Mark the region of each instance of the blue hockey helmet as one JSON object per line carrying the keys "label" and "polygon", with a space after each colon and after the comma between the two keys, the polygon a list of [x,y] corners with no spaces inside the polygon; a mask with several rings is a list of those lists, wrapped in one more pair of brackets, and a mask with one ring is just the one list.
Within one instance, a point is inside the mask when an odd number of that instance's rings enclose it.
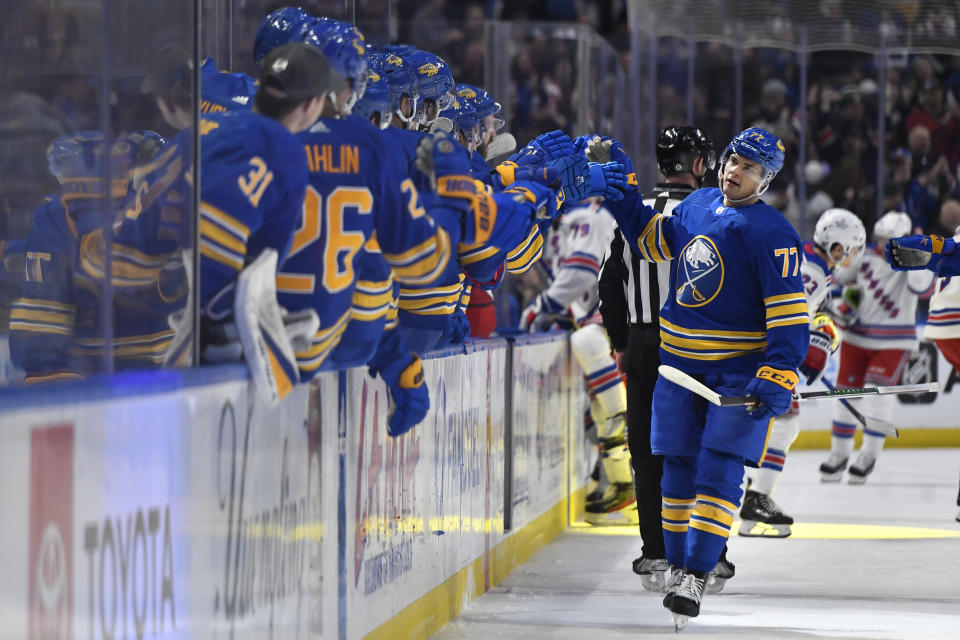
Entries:
{"label": "blue hockey helmet", "polygon": [[743,131],[733,138],[725,151],[724,156],[734,153],[760,164],[766,171],[775,175],[783,168],[785,154],[785,148],[781,139],[773,134],[758,127],[752,127]]}
{"label": "blue hockey helmet", "polygon": [[[462,83],[457,85],[457,95],[460,97],[470,98],[474,100],[478,114],[482,121],[491,116],[497,116],[501,111],[501,104],[495,101],[493,97],[490,93],[483,89],[469,84]],[[497,117],[494,118],[493,128],[497,131],[501,130],[504,125],[504,119]]]}
{"label": "blue hockey helmet", "polygon": [[61,182],[69,178],[96,175],[97,171],[97,164],[96,156],[101,153],[104,138],[102,133],[95,131],[78,131],[61,136],[48,145],[46,152],[49,172]]}
{"label": "blue hockey helmet", "polygon": [[454,133],[462,144],[473,150],[476,144],[480,142],[480,125],[482,121],[473,102],[466,99],[456,98],[452,107],[448,110],[447,115],[452,121],[454,126]]}
{"label": "blue hockey helmet", "polygon": [[353,107],[353,113],[372,121],[375,115],[379,117],[377,123],[381,129],[385,129],[389,126],[392,116],[392,104],[390,86],[385,75],[381,74],[382,63],[380,54],[371,57],[368,69],[368,79],[365,93]]}
{"label": "blue hockey helmet", "polygon": [[[368,80],[367,65],[367,55],[364,36],[353,24],[325,18],[320,18],[315,20],[306,33],[303,41],[319,49],[324,55],[333,69],[351,81],[351,93],[346,104],[340,110],[342,116],[349,115],[354,105],[364,94]],[[332,95],[331,100],[336,104],[336,99]]]}
{"label": "blue hockey helmet", "polygon": [[429,52],[418,50],[404,56],[404,60],[410,64],[415,71],[421,103],[421,124],[426,125],[435,120],[438,115],[453,105],[454,99],[455,82],[448,65],[441,57]]}
{"label": "blue hockey helmet", "polygon": [[272,12],[263,20],[258,28],[255,38],[254,51],[254,61],[258,64],[274,49],[283,44],[302,41],[306,33],[316,18],[300,7],[285,7]]}
{"label": "blue hockey helmet", "polygon": [[755,196],[761,196],[766,190],[775,176],[783,167],[785,155],[785,148],[781,139],[773,134],[759,127],[752,127],[743,131],[733,138],[722,154],[718,167],[718,181],[723,185],[723,171],[728,158],[734,154],[756,163],[764,169],[764,175],[760,177],[760,182]]}
{"label": "blue hockey helmet", "polygon": [[[415,122],[419,100],[419,94],[417,86],[416,76],[411,66],[398,54],[386,51],[383,56],[377,59],[377,72],[385,77],[390,88],[392,109],[399,119],[409,127]],[[402,107],[402,99],[405,95],[410,101],[410,114],[404,114]]]}

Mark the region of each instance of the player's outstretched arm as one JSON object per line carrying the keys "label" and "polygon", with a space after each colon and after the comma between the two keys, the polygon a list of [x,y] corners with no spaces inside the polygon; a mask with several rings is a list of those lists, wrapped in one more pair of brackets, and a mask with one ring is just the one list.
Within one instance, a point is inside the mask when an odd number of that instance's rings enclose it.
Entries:
{"label": "player's outstretched arm", "polygon": [[942,276],[951,276],[960,275],[960,254],[957,250],[957,242],[953,239],[935,235],[913,235],[888,240],[885,252],[888,263],[896,270],[915,270],[926,269]]}

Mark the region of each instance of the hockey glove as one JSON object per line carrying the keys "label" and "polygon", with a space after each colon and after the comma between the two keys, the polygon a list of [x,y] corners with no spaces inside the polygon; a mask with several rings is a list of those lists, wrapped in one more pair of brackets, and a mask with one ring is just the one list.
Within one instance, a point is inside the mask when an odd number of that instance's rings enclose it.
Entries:
{"label": "hockey glove", "polygon": [[538,182],[555,189],[560,187],[558,169],[544,165],[519,165],[510,161],[505,161],[495,168],[503,187],[506,188],[521,180]]}
{"label": "hockey glove", "polygon": [[464,310],[458,309],[451,317],[451,335],[450,344],[461,344],[470,335],[471,329],[470,323]]}
{"label": "hockey glove", "polygon": [[487,145],[484,156],[485,161],[494,165],[499,164],[501,160],[514,153],[517,147],[517,142],[513,135],[509,133],[502,133],[493,138]]}
{"label": "hockey glove", "polygon": [[956,249],[956,242],[951,238],[935,235],[914,235],[891,239],[887,241],[885,254],[888,262],[896,270],[912,270],[927,269],[937,274],[942,268],[945,256],[953,254]]}
{"label": "hockey glove", "polygon": [[600,196],[607,200],[616,201],[624,199],[624,192],[628,187],[628,181],[622,164],[617,162],[602,163],[589,163],[589,196]]}
{"label": "hockey glove", "polygon": [[799,380],[797,375],[794,371],[777,369],[767,366],[763,366],[758,369],[755,377],[747,384],[746,391],[747,395],[757,398],[758,403],[748,410],[753,418],[757,420],[767,420],[787,413],[791,407],[793,391]]}
{"label": "hockey glove", "polygon": [[621,164],[627,181],[627,189],[636,190],[639,186],[632,160],[626,153],[621,143],[614,139],[607,137],[595,136],[590,142],[585,155],[589,161],[603,164],[611,162],[617,162]]}
{"label": "hockey glove", "polygon": [[818,314],[811,325],[808,351],[804,360],[799,369],[800,374],[805,377],[807,385],[812,385],[820,378],[831,354],[836,351],[839,344],[839,334],[834,322],[824,314]]}
{"label": "hockey glove", "polygon": [[470,177],[471,173],[471,164],[469,154],[466,149],[443,132],[436,132],[429,136],[425,136],[417,146],[415,164],[416,168],[429,178],[433,190],[437,191],[438,179],[447,176]]}
{"label": "hockey glove", "polygon": [[548,331],[550,327],[564,311],[564,307],[545,292],[541,292],[524,310],[521,315],[519,327],[520,331],[539,332]]}
{"label": "hockey glove", "polygon": [[392,438],[402,435],[424,419],[429,409],[429,396],[423,373],[422,362],[416,354],[411,353],[387,365],[378,371],[371,365],[370,370],[371,375],[379,374],[388,387],[390,399],[390,414],[388,420],[388,433]]}
{"label": "hockey glove", "polygon": [[528,147],[533,148],[540,157],[545,161],[549,162],[575,153],[575,150],[571,140],[566,134],[559,130],[555,130],[547,133],[542,134],[529,143]]}

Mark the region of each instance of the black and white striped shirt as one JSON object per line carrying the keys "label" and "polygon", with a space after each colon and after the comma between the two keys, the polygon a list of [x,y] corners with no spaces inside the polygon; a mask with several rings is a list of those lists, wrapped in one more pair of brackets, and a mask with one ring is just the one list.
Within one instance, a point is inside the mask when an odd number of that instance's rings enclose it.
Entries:
{"label": "black and white striped shirt", "polygon": [[[668,289],[672,262],[652,263],[645,262],[625,243],[621,233],[617,229],[601,270],[599,284],[600,310],[604,325],[616,350],[623,351],[626,347],[628,326],[637,324],[659,326],[659,311],[665,299],[664,294]],[[643,196],[643,203],[666,215],[670,215],[675,207],[695,189],[684,184],[662,183]]]}

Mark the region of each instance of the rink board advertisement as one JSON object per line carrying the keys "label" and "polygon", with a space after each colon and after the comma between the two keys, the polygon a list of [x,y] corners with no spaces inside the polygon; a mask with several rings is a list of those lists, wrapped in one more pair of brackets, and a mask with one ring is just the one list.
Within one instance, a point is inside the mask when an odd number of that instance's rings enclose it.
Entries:
{"label": "rink board advertisement", "polygon": [[[164,393],[75,402],[0,414],[3,442],[0,455],[4,483],[2,511],[5,522],[24,524],[6,529],[2,556],[6,574],[0,592],[5,611],[4,628],[14,638],[133,638],[156,637],[289,638],[336,637],[336,590],[321,584],[322,565],[335,566],[336,484],[321,481],[323,450],[336,451],[336,408],[307,420],[308,386],[301,386],[278,407],[266,411],[252,407],[245,378],[234,381],[191,387]],[[323,536],[330,533],[331,558],[322,558]]]}
{"label": "rink board advertisement", "polygon": [[569,404],[570,386],[568,343],[551,336],[517,338],[513,352],[513,407],[512,424],[513,458],[512,523],[514,529],[520,528],[553,507],[568,494],[568,471],[565,465],[568,459],[567,421],[571,411]]}
{"label": "rink board advertisement", "polygon": [[[385,385],[359,369],[349,370],[343,396],[346,429],[341,441],[347,478],[343,498],[346,510],[344,578],[346,593],[347,638],[361,638],[485,554],[503,537],[503,448],[504,418],[498,390],[503,388],[507,342],[468,354],[423,360],[432,406],[425,421],[399,438],[387,438],[388,399]],[[480,593],[467,593],[468,601]]]}

